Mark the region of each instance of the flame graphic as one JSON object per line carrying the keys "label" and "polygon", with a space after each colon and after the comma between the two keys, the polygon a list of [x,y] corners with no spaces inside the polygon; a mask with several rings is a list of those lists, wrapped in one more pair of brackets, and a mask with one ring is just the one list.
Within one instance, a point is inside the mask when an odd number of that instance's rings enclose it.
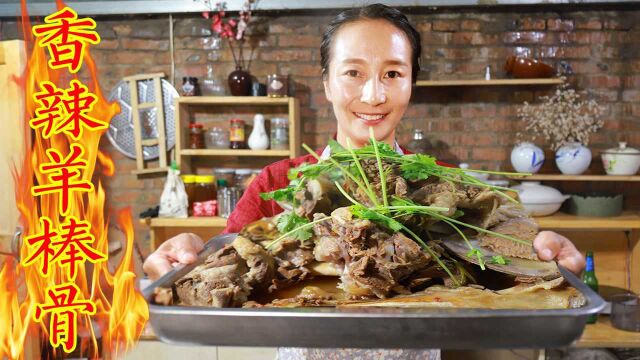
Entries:
{"label": "flame graphic", "polygon": [[[78,319],[78,343],[73,357],[113,358],[129,349],[138,339],[148,318],[148,308],[145,300],[135,288],[135,275],[133,271],[133,227],[130,209],[118,212],[117,222],[126,235],[123,258],[113,273],[109,271],[107,262],[89,263],[79,263],[75,283],[83,293],[83,298],[91,300],[96,306],[96,315],[80,315]],[[61,87],[67,87],[70,80],[76,78],[83,82],[98,99],[89,115],[107,122],[120,111],[117,103],[108,103],[101,92],[97,76],[97,68],[88,48],[84,55],[83,68],[75,77],[64,71],[48,69],[46,49],[34,45],[26,4],[22,0],[22,28],[25,35],[25,49],[32,49],[25,71],[21,76],[14,79],[24,90],[25,112],[23,123],[26,150],[21,172],[14,170],[15,194],[25,235],[35,234],[40,231],[39,216],[48,216],[56,228],[62,221],[58,208],[59,195],[51,194],[35,197],[31,196],[30,190],[33,185],[47,183],[48,179],[37,171],[39,164],[47,162],[46,149],[56,149],[63,154],[68,154],[72,139],[63,133],[44,139],[39,131],[32,132],[28,124],[37,106],[33,99],[33,94],[39,91],[39,81],[50,81]],[[49,286],[68,281],[68,275],[58,267],[54,265],[48,277],[42,277],[35,266],[24,267],[17,261],[7,258],[0,271],[0,358],[18,359],[24,357],[25,341],[36,341],[37,347],[43,342],[48,343],[48,322],[35,323],[32,316],[34,305],[45,303],[44,290]],[[82,174],[82,179],[94,182],[95,191],[86,194],[70,193],[70,215],[91,222],[91,231],[95,239],[92,247],[105,254],[109,254],[107,232],[109,224],[105,209],[106,195],[100,177],[114,175],[114,164],[110,157],[99,150],[100,137],[105,131],[86,131],[78,141],[85,149],[85,158],[89,165]],[[24,259],[29,255],[27,245],[22,245],[19,258]],[[67,355],[61,350],[57,350],[56,357]],[[57,5],[60,10],[65,5],[58,0]]]}

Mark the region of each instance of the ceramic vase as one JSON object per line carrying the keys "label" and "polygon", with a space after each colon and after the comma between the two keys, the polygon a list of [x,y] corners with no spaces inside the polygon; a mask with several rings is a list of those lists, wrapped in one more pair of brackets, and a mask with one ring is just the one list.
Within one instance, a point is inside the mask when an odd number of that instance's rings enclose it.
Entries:
{"label": "ceramic vase", "polygon": [[231,72],[228,77],[228,83],[230,91],[233,96],[251,96],[252,92],[252,79],[250,74],[246,71],[242,70],[243,67],[237,66],[235,71]]}
{"label": "ceramic vase", "polygon": [[253,129],[248,139],[248,145],[250,149],[255,150],[266,150],[269,146],[269,138],[266,132],[265,125],[265,120],[263,114],[255,114],[253,122]]}
{"label": "ceramic vase", "polygon": [[569,143],[556,150],[555,161],[558,168],[563,174],[570,175],[579,175],[585,172],[589,167],[592,157],[592,153],[588,148],[577,142]]}
{"label": "ceramic vase", "polygon": [[534,144],[529,142],[524,142],[516,145],[511,152],[511,162],[513,167],[517,172],[530,173],[535,173],[539,171],[545,159],[543,150]]}

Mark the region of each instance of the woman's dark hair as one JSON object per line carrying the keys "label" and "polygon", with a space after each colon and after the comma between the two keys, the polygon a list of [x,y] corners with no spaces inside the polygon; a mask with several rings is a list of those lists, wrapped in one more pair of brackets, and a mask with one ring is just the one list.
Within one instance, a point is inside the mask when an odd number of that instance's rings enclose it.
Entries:
{"label": "woman's dark hair", "polygon": [[405,33],[410,43],[412,51],[412,81],[415,83],[420,68],[421,46],[420,35],[410,23],[405,15],[398,10],[382,4],[372,4],[364,7],[347,10],[342,12],[331,21],[323,34],[320,52],[321,54],[321,65],[323,77],[327,75],[331,54],[331,46],[334,36],[343,25],[360,20],[366,19],[370,19],[374,20],[379,19],[387,21]]}

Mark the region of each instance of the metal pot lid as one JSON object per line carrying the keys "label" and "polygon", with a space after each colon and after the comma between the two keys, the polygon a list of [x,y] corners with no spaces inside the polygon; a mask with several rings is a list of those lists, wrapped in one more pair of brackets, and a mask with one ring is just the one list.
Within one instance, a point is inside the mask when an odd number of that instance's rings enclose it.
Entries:
{"label": "metal pot lid", "polygon": [[628,155],[636,155],[640,154],[640,150],[634,148],[628,147],[626,142],[619,142],[619,146],[616,148],[610,148],[603,152],[603,154]]}
{"label": "metal pot lid", "polygon": [[541,185],[539,181],[525,181],[519,185],[512,187],[512,189],[518,191],[520,199],[523,204],[537,204],[560,203],[569,198],[556,189],[549,186]]}

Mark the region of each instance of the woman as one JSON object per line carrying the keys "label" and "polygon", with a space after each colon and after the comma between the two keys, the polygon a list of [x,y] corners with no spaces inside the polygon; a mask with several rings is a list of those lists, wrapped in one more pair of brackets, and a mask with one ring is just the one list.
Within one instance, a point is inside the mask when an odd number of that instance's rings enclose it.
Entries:
{"label": "woman", "polygon": [[[369,126],[373,128],[376,139],[387,143],[395,148],[397,152],[404,153],[395,141],[395,130],[409,104],[412,88],[418,74],[421,49],[419,33],[410,25],[406,17],[400,11],[376,3],[359,9],[345,11],[332,20],[324,34],[321,46],[321,65],[326,98],[332,104],[337,123],[336,141],[345,147],[348,138],[358,148],[368,142]],[[316,162],[313,156],[307,155],[294,159],[281,161],[266,167],[246,191],[228,220],[226,232],[237,232],[245,225],[260,218],[273,216],[283,210],[274,202],[261,200],[258,194],[284,187],[288,184],[287,170],[304,162]],[[194,234],[180,234],[164,243],[145,260],[144,269],[151,278],[157,278],[172,268],[172,264],[194,262],[197,252],[203,248],[203,241]],[[534,239],[534,247],[541,260],[557,259],[560,264],[578,274],[584,267],[584,259],[571,242],[559,234],[543,231]],[[316,351],[319,358],[350,358],[363,355],[361,350],[345,350],[341,353],[309,349],[307,354]],[[401,354],[402,358],[435,358],[422,351],[406,351]],[[402,350],[389,350],[383,354],[389,358]],[[327,157],[330,149],[326,148],[317,153]],[[380,359],[380,350],[372,350],[376,355]]]}

